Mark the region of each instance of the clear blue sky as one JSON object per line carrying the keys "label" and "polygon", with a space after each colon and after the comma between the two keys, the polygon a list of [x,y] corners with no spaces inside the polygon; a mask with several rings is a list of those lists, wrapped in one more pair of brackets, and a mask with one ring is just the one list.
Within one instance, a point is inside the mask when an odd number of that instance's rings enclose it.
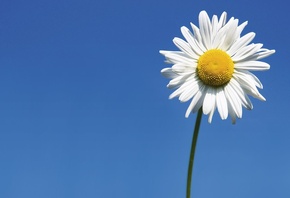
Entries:
{"label": "clear blue sky", "polygon": [[193,127],[196,115],[192,115],[187,119],[183,118],[189,103],[181,104],[177,99],[167,100],[171,91],[166,88],[167,80],[160,75],[160,70],[165,67],[164,58],[158,53],[160,49],[177,50],[171,40],[176,36],[181,38],[180,27],[184,25],[188,27],[190,22],[197,24],[198,13],[202,10],[206,10],[210,16],[227,11],[229,17],[233,16],[242,22],[250,21],[243,33],[256,31],[255,43],[262,42],[267,49],[276,49],[276,54],[265,59],[271,66],[270,71],[255,73],[265,86],[261,92],[268,101],[264,102],[252,99],[255,108],[251,111],[243,110],[243,118],[237,121],[237,125],[232,125],[230,119],[222,121],[216,112],[211,125],[203,116],[197,148],[192,187],[192,197],[205,198],[274,198],[290,198],[290,145],[289,114],[290,82],[289,51],[290,41],[289,10],[284,1],[226,0],[217,1],[207,0],[194,1],[160,0],[147,0],[143,1],[129,0],[1,0],[0,5],[0,198],[7,198],[158,198],[185,198],[186,175]]}

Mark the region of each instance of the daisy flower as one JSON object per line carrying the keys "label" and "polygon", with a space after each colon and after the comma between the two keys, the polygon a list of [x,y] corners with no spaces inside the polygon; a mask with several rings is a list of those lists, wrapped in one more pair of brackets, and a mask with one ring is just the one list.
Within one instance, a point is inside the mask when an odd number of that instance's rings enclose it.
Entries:
{"label": "daisy flower", "polygon": [[270,69],[270,65],[259,60],[275,53],[275,50],[270,50],[262,48],[263,44],[257,43],[248,44],[255,38],[255,33],[251,32],[243,36],[241,34],[247,23],[238,24],[239,20],[232,17],[226,21],[227,13],[223,12],[219,19],[215,14],[211,20],[205,10],[199,13],[199,28],[191,23],[193,33],[185,26],[181,27],[181,31],[185,39],[174,38],[173,41],[180,51],[170,51],[160,50],[160,53],[166,57],[166,63],[173,64],[171,68],[165,68],[161,70],[163,76],[171,79],[167,87],[171,89],[176,89],[169,97],[170,99],[178,97],[181,102],[191,101],[184,117],[188,117],[191,112],[195,114],[201,107],[204,114],[208,116],[208,122],[211,123],[214,112],[217,109],[222,120],[226,119],[229,114],[234,124],[237,118],[242,118],[242,106],[249,110],[254,108],[248,96],[249,95],[260,100],[265,101],[265,99],[259,92],[257,88],[264,88],[259,80],[251,71],[261,71]]}

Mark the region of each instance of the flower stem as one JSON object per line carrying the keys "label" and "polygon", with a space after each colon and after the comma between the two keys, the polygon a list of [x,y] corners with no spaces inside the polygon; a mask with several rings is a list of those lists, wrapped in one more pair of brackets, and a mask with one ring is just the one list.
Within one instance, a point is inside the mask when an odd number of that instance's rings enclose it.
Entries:
{"label": "flower stem", "polygon": [[192,142],[190,156],[189,164],[188,168],[187,185],[186,198],[190,198],[191,188],[191,182],[193,166],[194,162],[195,150],[198,137],[199,130],[202,116],[202,107],[201,107],[198,112],[195,125],[193,137]]}

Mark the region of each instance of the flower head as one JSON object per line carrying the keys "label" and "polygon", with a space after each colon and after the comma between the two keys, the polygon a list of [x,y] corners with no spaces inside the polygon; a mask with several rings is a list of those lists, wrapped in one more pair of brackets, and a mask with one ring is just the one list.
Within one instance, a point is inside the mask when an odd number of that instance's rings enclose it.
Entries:
{"label": "flower head", "polygon": [[257,43],[248,44],[255,38],[255,33],[251,32],[241,37],[241,32],[247,24],[247,22],[238,25],[238,19],[232,18],[226,21],[227,12],[223,12],[219,19],[215,14],[210,21],[206,11],[201,11],[199,15],[199,28],[191,23],[193,33],[186,27],[181,27],[181,31],[185,39],[176,38],[172,39],[174,43],[181,51],[170,51],[160,50],[160,53],[164,55],[167,63],[174,65],[170,68],[165,68],[161,70],[162,75],[171,79],[167,87],[171,89],[177,89],[168,97],[171,99],[178,96],[181,102],[191,101],[185,115],[187,118],[191,112],[196,112],[202,107],[203,113],[208,115],[208,122],[210,123],[216,108],[220,115],[221,119],[226,119],[230,115],[233,123],[235,123],[237,117],[242,118],[242,106],[248,109],[254,108],[248,96],[252,96],[265,102],[265,99],[259,92],[257,88],[264,88],[259,80],[251,71],[261,71],[270,69],[270,65],[259,60],[275,53],[275,50],[270,50],[262,48],[263,44]]}

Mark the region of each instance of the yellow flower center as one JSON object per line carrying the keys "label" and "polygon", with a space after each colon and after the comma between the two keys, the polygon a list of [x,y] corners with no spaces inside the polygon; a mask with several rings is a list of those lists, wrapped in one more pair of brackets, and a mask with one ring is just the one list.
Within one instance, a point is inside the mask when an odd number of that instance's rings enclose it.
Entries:
{"label": "yellow flower center", "polygon": [[207,85],[216,87],[221,86],[229,82],[232,77],[232,75],[234,71],[234,63],[230,56],[225,52],[221,50],[217,49],[212,49],[207,51],[202,55],[200,57],[198,60],[197,71],[197,73],[200,79]]}

